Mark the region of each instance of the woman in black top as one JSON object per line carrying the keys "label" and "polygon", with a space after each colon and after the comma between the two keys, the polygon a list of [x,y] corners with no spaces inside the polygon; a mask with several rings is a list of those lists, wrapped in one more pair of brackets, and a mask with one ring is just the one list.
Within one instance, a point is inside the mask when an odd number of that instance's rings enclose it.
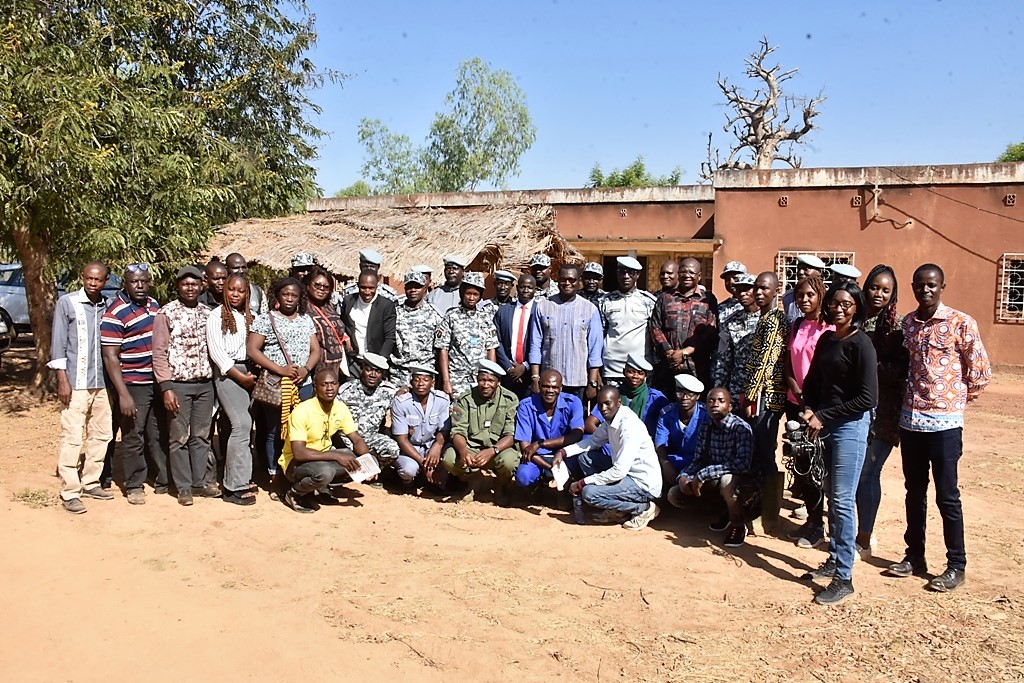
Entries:
{"label": "woman in black top", "polygon": [[873,342],[878,360],[878,404],[871,430],[871,439],[857,492],[857,507],[858,523],[857,550],[863,560],[869,558],[875,545],[873,531],[882,494],[880,478],[882,469],[893,448],[899,445],[899,421],[907,382],[909,358],[907,350],[904,346],[901,319],[897,312],[898,298],[898,286],[895,274],[890,266],[881,264],[872,269],[865,280],[864,292],[866,299],[867,318],[863,330]]}
{"label": "woman in black top", "polygon": [[826,462],[829,480],[827,485],[830,541],[828,560],[804,578],[832,578],[831,584],[814,598],[817,603],[826,604],[839,602],[853,593],[852,576],[857,528],[854,506],[857,488],[867,449],[872,411],[877,403],[878,390],[876,353],[871,340],[860,329],[866,318],[866,306],[862,291],[855,282],[844,282],[832,287],[825,296],[825,320],[837,328],[821,336],[803,386],[803,396],[806,407],[803,417],[807,424],[809,438],[823,433],[829,447]]}

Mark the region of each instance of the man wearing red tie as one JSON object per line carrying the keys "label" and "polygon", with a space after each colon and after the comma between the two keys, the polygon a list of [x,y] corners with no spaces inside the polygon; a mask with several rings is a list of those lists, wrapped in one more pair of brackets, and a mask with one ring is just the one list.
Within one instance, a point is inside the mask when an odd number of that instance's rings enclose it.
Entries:
{"label": "man wearing red tie", "polygon": [[536,280],[531,274],[523,274],[517,280],[517,300],[499,306],[493,320],[497,329],[499,345],[496,350],[497,361],[507,372],[501,383],[521,399],[530,394],[531,384],[527,355],[529,348],[530,334],[529,323],[534,307],[534,298],[536,290]]}

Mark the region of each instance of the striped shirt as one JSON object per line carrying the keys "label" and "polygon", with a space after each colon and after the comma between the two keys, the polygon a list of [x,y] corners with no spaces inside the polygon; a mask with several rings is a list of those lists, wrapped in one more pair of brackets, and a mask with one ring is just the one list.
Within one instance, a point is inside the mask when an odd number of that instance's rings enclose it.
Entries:
{"label": "striped shirt", "polygon": [[585,386],[588,382],[588,369],[601,367],[603,362],[604,341],[600,315],[597,308],[583,297],[575,296],[567,303],[559,295],[550,298],[537,301],[530,323],[532,335],[528,358],[531,365],[539,365],[542,370],[555,369],[562,373],[564,386],[571,387]]}
{"label": "striped shirt", "polygon": [[153,324],[160,307],[154,298],[148,297],[145,305],[136,305],[123,290],[111,298],[100,327],[101,344],[105,346],[120,346],[119,355],[124,384],[130,385],[152,384],[154,380],[152,361],[152,340]]}

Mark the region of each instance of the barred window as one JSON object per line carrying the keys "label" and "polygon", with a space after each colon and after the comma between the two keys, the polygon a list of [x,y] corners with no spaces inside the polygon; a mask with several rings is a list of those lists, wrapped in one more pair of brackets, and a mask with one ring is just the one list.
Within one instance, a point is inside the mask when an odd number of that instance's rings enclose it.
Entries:
{"label": "barred window", "polygon": [[[818,251],[805,250],[801,251],[778,251],[776,258],[776,271],[783,291],[787,291],[793,288],[797,283],[796,273],[797,269],[797,257],[801,254],[812,254],[818,257],[828,266],[838,263],[854,265],[855,252]],[[831,284],[831,272],[827,271],[823,274],[826,287]]]}
{"label": "barred window", "polygon": [[1000,260],[999,271],[999,295],[997,317],[998,322],[1009,322],[1020,323],[1024,322],[1024,253],[1005,253]]}

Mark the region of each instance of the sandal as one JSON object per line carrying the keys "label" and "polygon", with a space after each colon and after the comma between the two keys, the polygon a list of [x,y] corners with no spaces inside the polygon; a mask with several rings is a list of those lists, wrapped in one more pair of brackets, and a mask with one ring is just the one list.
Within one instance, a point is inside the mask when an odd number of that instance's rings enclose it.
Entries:
{"label": "sandal", "polygon": [[226,491],[223,495],[223,500],[230,503],[243,506],[248,506],[256,503],[256,497],[257,493],[255,489],[251,487],[235,491]]}

